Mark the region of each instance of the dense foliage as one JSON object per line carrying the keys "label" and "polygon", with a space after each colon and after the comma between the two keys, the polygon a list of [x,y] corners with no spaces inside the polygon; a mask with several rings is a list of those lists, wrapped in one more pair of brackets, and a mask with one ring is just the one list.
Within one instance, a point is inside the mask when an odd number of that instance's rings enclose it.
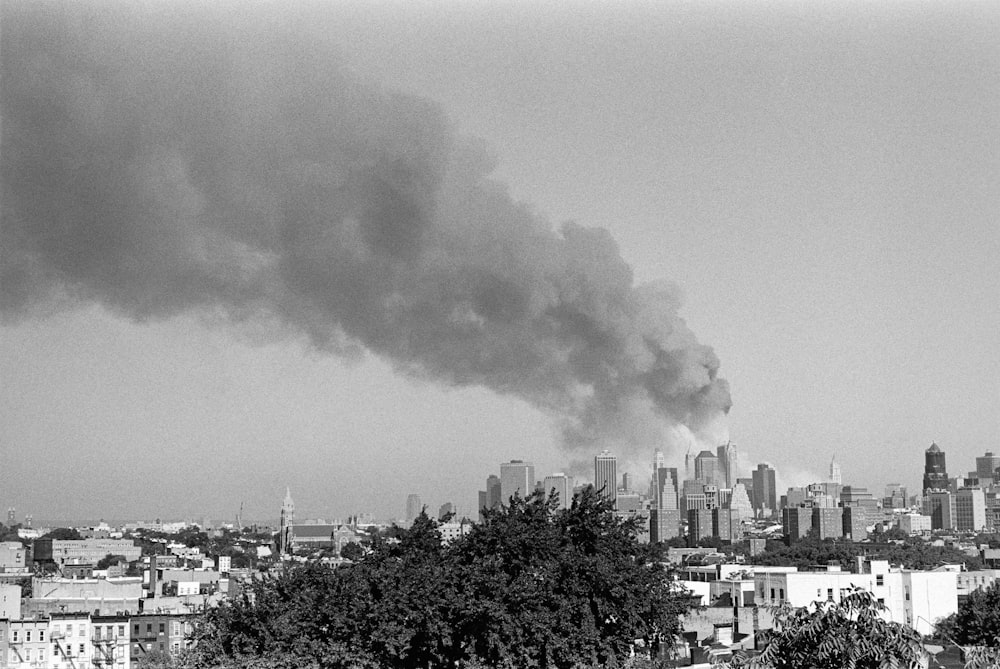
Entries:
{"label": "dense foliage", "polygon": [[210,612],[200,630],[197,663],[235,667],[544,667],[613,666],[631,654],[637,639],[647,649],[670,643],[678,628],[678,615],[688,607],[686,594],[672,589],[666,572],[654,555],[635,541],[635,527],[616,518],[607,503],[589,491],[577,497],[569,510],[557,510],[555,500],[536,494],[485,514],[484,522],[473,527],[470,534],[448,546],[441,544],[436,522],[422,515],[393,542],[375,539],[369,553],[355,563],[335,568],[312,562],[292,567],[273,577],[257,580],[249,592]]}
{"label": "dense foliage", "polygon": [[758,656],[738,656],[730,666],[735,669],[881,669],[888,667],[924,667],[927,656],[918,633],[908,626],[886,620],[882,614],[884,607],[868,591],[856,590],[838,602],[827,602],[803,609],[782,609],[776,617],[776,629]]}
{"label": "dense foliage", "polygon": [[972,591],[960,604],[957,612],[937,624],[936,632],[938,636],[947,641],[961,646],[967,649],[967,666],[978,668],[993,668],[1000,667],[1000,583],[993,583],[988,589]]}
{"label": "dense foliage", "polygon": [[845,569],[850,569],[858,556],[863,555],[871,559],[885,560],[909,569],[921,570],[934,568],[942,564],[964,564],[968,570],[980,569],[982,564],[979,558],[949,546],[934,546],[916,537],[899,543],[877,545],[868,543],[855,543],[848,540],[817,540],[813,538],[807,538],[788,546],[775,542],[768,542],[767,550],[753,558],[754,564],[780,566],[795,566],[801,569],[812,565],[838,563]]}

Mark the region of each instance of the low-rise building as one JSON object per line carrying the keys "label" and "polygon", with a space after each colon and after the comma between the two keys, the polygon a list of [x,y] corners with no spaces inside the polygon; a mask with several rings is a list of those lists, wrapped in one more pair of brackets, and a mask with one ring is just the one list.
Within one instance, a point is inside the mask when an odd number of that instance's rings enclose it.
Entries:
{"label": "low-rise building", "polygon": [[786,604],[796,607],[803,607],[828,601],[838,602],[848,593],[856,589],[866,590],[887,607],[887,619],[909,625],[922,634],[929,634],[938,620],[956,612],[958,604],[957,578],[955,571],[913,571],[891,568],[887,561],[873,560],[869,561],[859,558],[858,572],[846,572],[837,567],[830,567],[823,571],[801,571],[786,573],[755,573],[755,603],[771,606]]}

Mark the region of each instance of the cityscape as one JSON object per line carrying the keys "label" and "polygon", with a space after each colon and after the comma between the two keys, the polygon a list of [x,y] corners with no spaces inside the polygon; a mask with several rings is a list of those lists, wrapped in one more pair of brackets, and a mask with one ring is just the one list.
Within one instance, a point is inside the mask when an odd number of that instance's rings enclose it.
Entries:
{"label": "cityscape", "polygon": [[537,1],[257,3],[2,0],[0,21],[0,669],[486,669],[787,669],[894,666],[1000,669],[1000,161],[1000,3],[545,3]]}
{"label": "cityscape", "polygon": [[[444,545],[461,540],[488,513],[540,493],[555,512],[570,509],[589,487],[622,522],[632,522],[636,541],[661,545],[676,569],[675,580],[701,607],[684,616],[684,629],[694,634],[681,652],[690,663],[719,660],[741,646],[734,640],[748,629],[769,629],[774,606],[804,607],[846,596],[852,587],[867,589],[887,606],[887,616],[926,635],[935,634],[937,622],[955,614],[961,601],[1000,582],[1000,457],[987,450],[965,474],[949,473],[946,452],[933,442],[924,452],[924,476],[918,493],[899,483],[887,483],[880,495],[843,481],[840,463],[831,458],[825,480],[779,491],[775,467],[756,463],[746,478],[738,447],[729,441],[716,449],[685,453],[683,468],[666,466],[663,451],[655,451],[648,481],[618,470],[617,458],[606,449],[594,456],[593,480],[579,484],[561,471],[540,478],[528,460],[502,462],[479,493],[480,515],[460,515],[450,502],[429,510],[415,493],[407,496],[405,521],[377,522],[367,513],[332,522],[297,518],[291,490],[286,490],[276,525],[177,521],[129,522],[115,528],[103,522],[93,527],[47,528],[34,526],[32,515],[8,507],[0,551],[0,653],[8,667],[144,667],[157,658],[168,658],[190,648],[198,615],[238,594],[259,574],[315,558],[334,567],[363,559],[375,536],[389,536],[429,515]],[[790,549],[800,544],[855,547],[857,565],[774,565],[766,559],[779,544]],[[887,546],[904,541],[942,547],[940,563],[917,569],[882,558]],[[729,625],[724,651],[719,651],[719,624]],[[712,630],[704,646],[698,643],[698,631]]]}

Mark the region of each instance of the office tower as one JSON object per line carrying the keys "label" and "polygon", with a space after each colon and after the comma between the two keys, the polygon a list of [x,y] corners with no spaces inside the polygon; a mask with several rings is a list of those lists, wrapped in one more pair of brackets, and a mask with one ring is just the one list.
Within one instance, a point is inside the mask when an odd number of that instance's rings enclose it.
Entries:
{"label": "office tower", "polygon": [[654,470],[666,467],[665,457],[661,449],[656,449],[654,455],[654,459],[653,468]]}
{"label": "office tower", "polygon": [[923,490],[948,490],[949,484],[946,468],[946,462],[945,453],[940,449],[936,443],[932,443],[925,453],[925,470],[923,478]]}
{"label": "office tower", "polygon": [[676,468],[661,467],[654,472],[654,476],[656,483],[656,493],[653,498],[653,503],[655,507],[663,510],[671,510],[678,509],[679,500],[678,489],[678,473]]}
{"label": "office tower", "polygon": [[996,456],[990,451],[986,451],[983,457],[976,457],[976,471],[980,486],[987,487],[995,481],[995,475],[998,468],[1000,468],[1000,456]]}
{"label": "office tower", "polygon": [[294,503],[290,495],[290,488],[286,488],[286,495],[283,501],[280,513],[278,545],[278,550],[279,554],[283,554],[291,552],[292,526],[294,523]]}
{"label": "office tower", "polygon": [[543,485],[544,492],[547,496],[554,491],[557,496],[558,500],[558,508],[563,509],[567,509],[572,505],[573,491],[573,479],[562,472],[557,472],[544,478]]}
{"label": "office tower", "polygon": [[7,526],[10,527],[14,525],[15,523],[16,516],[15,512],[15,508],[11,507],[7,509]]}
{"label": "office tower", "polygon": [[456,514],[455,508],[453,503],[449,502],[446,502],[439,507],[438,518],[440,521],[444,521],[446,517]]}
{"label": "office tower", "polygon": [[500,478],[495,475],[490,475],[486,481],[486,489],[479,492],[479,502],[480,510],[487,508],[493,509],[499,507],[501,503],[501,483]]}
{"label": "office tower", "polygon": [[954,499],[956,529],[960,531],[967,531],[978,532],[984,530],[987,524],[986,515],[986,504],[984,491],[980,488],[962,488],[955,494]]}
{"label": "office tower", "polygon": [[417,494],[412,493],[407,496],[406,507],[406,521],[408,525],[412,524],[415,519],[419,516],[423,509],[420,496]]}
{"label": "office tower", "polygon": [[776,474],[774,469],[761,462],[752,473],[752,479],[753,505],[755,512],[762,516],[769,516],[777,511]]}
{"label": "office tower", "polygon": [[835,458],[832,458],[829,467],[829,481],[836,484],[842,484],[842,473],[840,465],[836,463]]}
{"label": "office tower", "polygon": [[719,480],[719,458],[708,450],[703,450],[694,458],[695,479],[705,483],[718,484]]}
{"label": "office tower", "polygon": [[622,479],[621,490],[625,492],[631,492],[632,488],[632,479],[629,473],[622,473]]}
{"label": "office tower", "polygon": [[688,547],[694,547],[702,539],[712,538],[713,534],[713,509],[700,508],[698,509],[691,509],[687,511],[688,529]]}
{"label": "office tower", "polygon": [[738,456],[736,445],[730,441],[723,445],[720,445],[717,449],[717,457],[719,465],[719,485],[726,488],[732,488],[736,483],[738,472]]}
{"label": "office tower", "polygon": [[594,463],[595,470],[594,479],[594,485],[596,490],[600,496],[614,504],[617,496],[617,458],[607,450],[603,450],[599,455],[595,456]]}
{"label": "office tower", "polygon": [[942,529],[947,530],[954,529],[956,522],[954,501],[950,492],[946,490],[939,490],[931,489],[924,495],[923,506],[924,515],[930,516],[932,530]]}
{"label": "office tower", "polygon": [[654,508],[650,510],[650,543],[656,543],[680,536],[681,532],[681,511],[677,509],[666,510]]}
{"label": "office tower", "polygon": [[523,498],[531,494],[535,488],[534,464],[520,460],[512,460],[500,465],[500,482],[501,504],[508,505],[510,498],[516,494]]}
{"label": "office tower", "polygon": [[695,456],[691,453],[690,446],[685,455],[685,480],[693,480],[695,477],[695,469],[694,460]]}
{"label": "office tower", "polygon": [[741,520],[751,520],[753,517],[753,507],[748,493],[745,487],[742,483],[737,482],[732,489],[728,506],[731,509],[737,511]]}

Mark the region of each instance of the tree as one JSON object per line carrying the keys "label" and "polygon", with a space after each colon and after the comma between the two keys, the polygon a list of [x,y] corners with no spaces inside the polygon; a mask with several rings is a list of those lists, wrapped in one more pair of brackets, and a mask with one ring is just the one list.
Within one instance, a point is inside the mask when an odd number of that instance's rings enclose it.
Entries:
{"label": "tree", "polygon": [[1000,667],[1000,583],[995,582],[988,589],[972,591],[962,603],[956,613],[939,622],[936,628],[937,635],[963,647],[967,653],[967,667]]}
{"label": "tree", "polygon": [[55,528],[41,537],[43,539],[66,540],[81,540],[83,538],[77,530],[73,528]]}
{"label": "tree", "polygon": [[355,542],[347,542],[341,549],[340,553],[342,558],[356,561],[364,557],[364,550],[361,545]]}
{"label": "tree", "polygon": [[99,560],[96,565],[96,569],[103,570],[115,565],[123,563],[127,563],[126,557],[121,555],[116,555],[108,553],[105,557]]}
{"label": "tree", "polygon": [[442,544],[437,522],[421,513],[410,528],[396,531],[397,542],[373,536],[370,552],[360,561],[335,568],[312,561],[254,581],[248,592],[207,613],[198,633],[200,659],[215,666],[368,668],[373,667],[551,667],[556,669],[615,664],[630,657],[635,639],[642,639],[646,648],[671,643],[689,599],[673,589],[657,555],[635,541],[635,525],[616,518],[608,502],[589,492],[577,497],[569,510],[558,510],[555,498],[536,493],[525,499],[516,496],[507,507],[486,511],[484,522],[448,547]]}
{"label": "tree", "polygon": [[918,633],[908,626],[886,620],[882,615],[886,608],[868,591],[854,590],[838,602],[827,602],[801,609],[782,609],[776,617],[774,632],[758,656],[739,655],[730,666],[743,669],[842,669],[848,667],[856,669],[882,669],[886,667],[920,667],[927,657]]}

